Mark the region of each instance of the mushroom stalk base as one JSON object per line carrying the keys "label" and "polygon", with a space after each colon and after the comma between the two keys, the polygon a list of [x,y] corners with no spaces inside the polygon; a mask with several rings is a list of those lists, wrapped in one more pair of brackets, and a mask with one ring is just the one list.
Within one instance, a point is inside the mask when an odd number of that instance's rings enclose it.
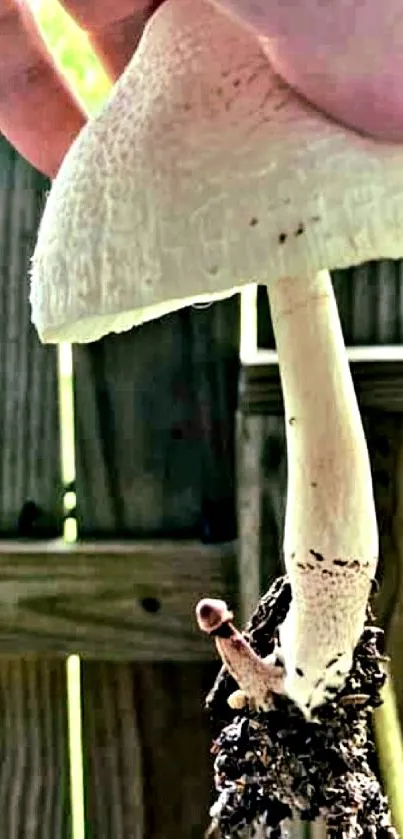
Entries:
{"label": "mushroom stalk base", "polygon": [[[215,759],[215,783],[218,796],[211,812],[214,827],[222,839],[234,839],[245,836],[245,829],[251,826],[267,839],[283,838],[283,821],[297,816],[312,822],[319,817],[325,820],[328,839],[398,839],[392,824],[387,802],[374,771],[374,746],[370,725],[373,709],[379,707],[385,676],[382,651],[384,634],[373,626],[373,616],[368,608],[367,622],[354,653],[352,670],[338,696],[319,709],[316,721],[309,721],[287,697],[273,693],[272,708],[262,713],[248,704],[239,712],[230,701],[236,684],[228,671],[222,670],[206,702],[217,734],[212,749]],[[264,657],[272,650],[277,630],[290,603],[291,589],[287,579],[278,579],[259,603],[246,631],[249,644],[259,656]]]}
{"label": "mushroom stalk base", "polygon": [[285,565],[291,583],[292,599],[290,609],[280,629],[280,640],[286,668],[285,690],[307,716],[342,687],[352,664],[353,652],[363,628],[367,603],[378,557],[378,535],[368,452],[329,273],[324,271],[310,278],[285,278],[269,286],[269,298],[278,354],[285,408],[288,465],[288,484],[284,544]]}

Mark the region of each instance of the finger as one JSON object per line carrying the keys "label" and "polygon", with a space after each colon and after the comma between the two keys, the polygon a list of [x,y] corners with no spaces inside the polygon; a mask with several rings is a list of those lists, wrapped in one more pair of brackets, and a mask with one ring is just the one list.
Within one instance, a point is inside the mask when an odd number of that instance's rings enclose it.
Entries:
{"label": "finger", "polygon": [[2,0],[0,10],[0,130],[27,160],[46,175],[54,177],[69,147],[86,120],[85,115],[48,53],[28,4],[28,0]]}
{"label": "finger", "polygon": [[120,76],[133,55],[140,39],[145,25],[155,9],[159,6],[162,0],[61,0],[61,5],[88,35],[92,46],[109,77],[114,81]]}

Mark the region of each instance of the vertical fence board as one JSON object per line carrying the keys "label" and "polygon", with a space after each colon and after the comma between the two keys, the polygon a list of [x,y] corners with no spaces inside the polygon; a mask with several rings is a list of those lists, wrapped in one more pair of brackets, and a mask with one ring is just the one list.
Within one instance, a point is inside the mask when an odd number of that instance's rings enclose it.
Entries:
{"label": "vertical fence board", "polygon": [[0,741],[1,745],[0,784],[1,835],[10,839],[71,839],[67,720],[65,672],[61,662],[50,659],[2,659],[0,666]]}
{"label": "vertical fence board", "polygon": [[[239,300],[233,299],[205,309],[189,309],[119,336],[111,336],[95,344],[74,348],[78,537],[105,538],[145,537],[194,538],[209,542],[233,539],[236,527],[234,479],[234,424],[237,396],[239,329]],[[201,838],[207,822],[212,766],[208,753],[210,735],[202,709],[203,694],[210,687],[217,668],[210,664],[167,664],[132,665],[83,663],[84,726],[83,730],[87,788],[86,809],[87,827],[91,839],[140,839]],[[117,787],[112,780],[116,770],[120,779]]]}
{"label": "vertical fence board", "polygon": [[30,320],[29,293],[29,265],[48,182],[22,159],[0,135],[0,440],[0,536],[46,537],[58,535],[61,531],[62,498],[60,481],[59,426],[57,392],[57,368],[55,348],[41,346]]}
{"label": "vertical fence board", "polygon": [[146,837],[157,839],[202,839],[209,822],[208,810],[212,802],[212,761],[209,752],[211,736],[206,717],[202,709],[202,698],[209,690],[217,672],[218,664],[195,664],[160,663],[136,667],[134,671],[135,684],[138,691],[144,766],[145,792]]}
{"label": "vertical fence board", "polygon": [[[46,538],[60,535],[62,531],[62,492],[60,468],[56,349],[41,346],[30,321],[29,296],[29,264],[48,182],[19,156],[0,135],[0,505],[0,537]],[[9,839],[71,839],[65,662],[48,659],[2,659],[0,663],[0,741],[1,745],[0,784],[1,834]]]}
{"label": "vertical fence board", "polygon": [[390,416],[388,424],[377,423],[369,432],[375,439],[372,449],[378,453],[374,461],[374,474],[376,482],[378,509],[378,517],[381,541],[381,553],[380,572],[381,586],[377,601],[377,610],[386,631],[387,651],[391,658],[391,670],[401,724],[403,725],[403,417],[400,415]]}
{"label": "vertical fence board", "polygon": [[84,756],[87,821],[87,839],[142,839],[144,832],[142,759],[131,665],[87,662],[83,667],[83,725],[86,746]]}
{"label": "vertical fence board", "polygon": [[238,299],[217,304],[209,310],[185,310],[119,336],[111,336],[92,345],[74,348],[76,432],[77,510],[80,535],[109,537],[148,536],[193,537],[216,542],[216,531],[223,540],[234,538],[235,510],[233,480],[234,443],[233,420],[237,396],[238,346]]}

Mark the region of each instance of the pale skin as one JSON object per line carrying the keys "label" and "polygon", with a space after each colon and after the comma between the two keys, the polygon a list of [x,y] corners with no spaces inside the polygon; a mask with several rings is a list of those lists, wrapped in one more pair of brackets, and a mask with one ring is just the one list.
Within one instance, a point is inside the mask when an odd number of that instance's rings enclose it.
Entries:
{"label": "pale skin", "polygon": [[[403,69],[403,19],[400,0],[361,0],[355,3],[348,0],[307,0],[303,3],[286,3],[281,0],[214,0],[214,5],[225,10],[260,39],[276,72],[319,110],[330,115],[337,122],[370,136],[393,142],[403,142],[403,98],[401,80]],[[15,147],[40,170],[52,177],[56,174],[66,152],[86,121],[86,116],[75,95],[58,70],[52,56],[40,37],[29,0],[3,0],[0,15],[0,129]],[[59,0],[61,4],[88,34],[101,63],[113,82],[118,78],[132,56],[147,22],[162,0]]]}

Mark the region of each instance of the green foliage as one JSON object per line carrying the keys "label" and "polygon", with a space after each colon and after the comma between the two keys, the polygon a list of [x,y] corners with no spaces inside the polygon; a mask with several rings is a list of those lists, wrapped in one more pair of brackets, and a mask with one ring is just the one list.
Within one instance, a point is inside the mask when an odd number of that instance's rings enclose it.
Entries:
{"label": "green foliage", "polygon": [[45,40],[57,64],[67,79],[69,84],[88,112],[93,113],[99,110],[110,90],[111,84],[92,49],[86,36],[59,5],[55,0],[33,0],[32,4]]}

